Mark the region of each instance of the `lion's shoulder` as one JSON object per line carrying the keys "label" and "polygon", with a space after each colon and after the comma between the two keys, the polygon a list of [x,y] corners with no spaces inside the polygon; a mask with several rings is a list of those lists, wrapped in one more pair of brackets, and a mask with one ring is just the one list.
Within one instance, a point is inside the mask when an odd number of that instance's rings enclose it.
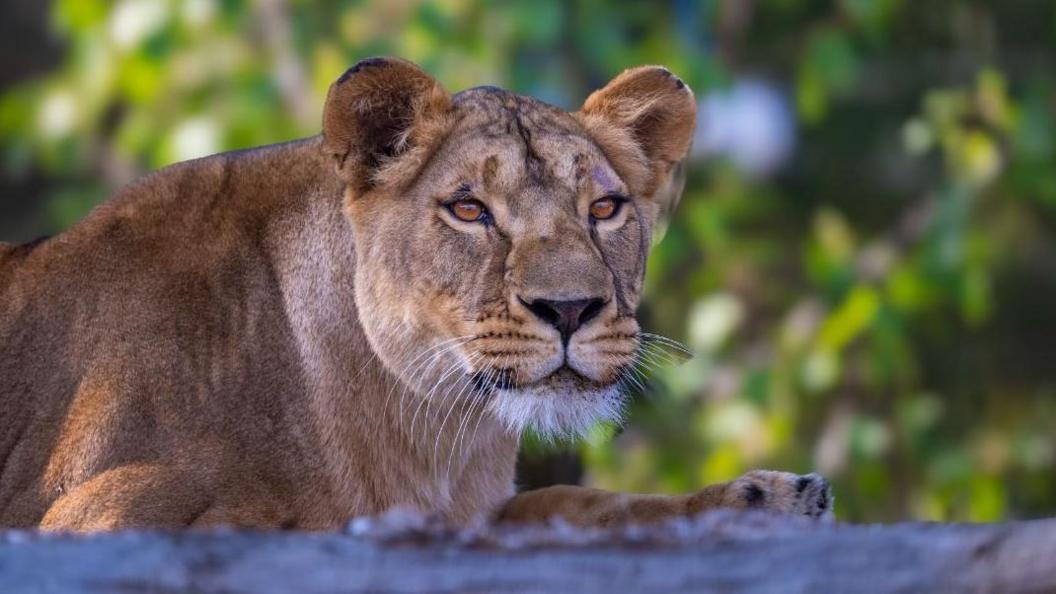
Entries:
{"label": "lion's shoulder", "polygon": [[278,210],[298,208],[313,195],[328,190],[327,165],[320,155],[318,136],[286,143],[223,153],[174,164],[148,174],[126,185],[94,209],[76,225],[44,243],[19,246],[0,243],[0,266],[61,269],[63,261],[77,266],[106,259],[115,263],[137,261],[178,251],[188,254],[208,247],[223,244],[233,238],[256,235]]}
{"label": "lion's shoulder", "polygon": [[[171,165],[144,176],[122,189],[98,209],[102,217],[121,217],[138,219],[148,223],[170,227],[176,222],[184,221],[200,224],[216,218],[266,212],[295,200],[318,182],[325,170],[326,164],[319,151],[320,138],[315,137],[285,143],[222,153]],[[90,216],[83,223],[91,226],[94,218]]]}

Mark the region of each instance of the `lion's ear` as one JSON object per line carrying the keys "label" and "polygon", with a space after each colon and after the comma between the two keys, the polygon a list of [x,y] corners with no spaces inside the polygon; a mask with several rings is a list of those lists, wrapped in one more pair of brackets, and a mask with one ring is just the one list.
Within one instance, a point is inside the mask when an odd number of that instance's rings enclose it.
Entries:
{"label": "lion's ear", "polygon": [[689,152],[696,121],[696,104],[692,91],[677,77],[664,67],[644,66],[624,71],[603,88],[591,94],[576,115],[625,177],[636,193],[653,197],[659,204],[660,218],[671,211],[681,196],[682,180],[680,164]]}
{"label": "lion's ear", "polygon": [[324,150],[333,157],[337,173],[344,181],[358,190],[365,190],[397,177],[390,169],[407,167],[424,160],[423,153],[432,149],[446,130],[446,116],[451,110],[450,96],[440,84],[413,63],[395,58],[370,58],[359,62],[348,70],[330,86],[323,114]]}

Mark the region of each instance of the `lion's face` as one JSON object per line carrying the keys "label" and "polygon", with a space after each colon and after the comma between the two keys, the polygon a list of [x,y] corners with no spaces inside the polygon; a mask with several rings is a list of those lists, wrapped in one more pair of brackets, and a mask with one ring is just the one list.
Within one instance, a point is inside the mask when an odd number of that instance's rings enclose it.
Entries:
{"label": "lion's face", "polygon": [[[653,227],[662,205],[657,200],[675,159],[656,176],[644,150],[631,144],[618,128],[606,129],[585,114],[573,115],[528,98],[492,88],[480,88],[461,93],[430,115],[428,106],[414,106],[413,125],[396,139],[404,145],[378,157],[369,183],[351,180],[346,209],[353,226],[357,249],[356,298],[360,319],[378,356],[416,398],[412,408],[474,406],[490,411],[517,432],[529,425],[544,433],[580,432],[599,420],[619,415],[623,381],[640,346],[635,316]],[[366,71],[377,76],[398,68],[417,69],[400,61],[356,69],[349,78]],[[672,80],[670,90],[683,89]]]}

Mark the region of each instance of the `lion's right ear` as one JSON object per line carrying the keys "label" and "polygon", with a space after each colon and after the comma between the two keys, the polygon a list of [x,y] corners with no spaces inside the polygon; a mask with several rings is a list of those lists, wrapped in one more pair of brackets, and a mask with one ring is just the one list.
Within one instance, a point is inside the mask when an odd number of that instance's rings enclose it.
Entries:
{"label": "lion's right ear", "polygon": [[323,121],[324,149],[334,160],[336,171],[341,179],[358,191],[364,191],[397,179],[409,179],[406,169],[419,167],[446,133],[448,116],[451,110],[450,96],[440,84],[413,63],[398,58],[370,58],[358,62],[331,85],[324,108]]}

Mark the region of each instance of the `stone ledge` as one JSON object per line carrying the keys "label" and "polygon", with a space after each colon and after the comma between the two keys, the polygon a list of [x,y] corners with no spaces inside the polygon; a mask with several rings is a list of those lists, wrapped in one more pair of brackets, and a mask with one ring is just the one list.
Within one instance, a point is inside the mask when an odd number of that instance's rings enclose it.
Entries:
{"label": "stone ledge", "polygon": [[1056,592],[1056,519],[988,525],[949,524],[829,525],[757,513],[714,512],[698,518],[655,527],[581,531],[560,524],[530,527],[493,527],[467,531],[450,531],[421,519],[395,514],[381,520],[356,520],[347,534],[212,531],[172,533],[136,532],[83,536],[10,532],[0,536],[0,592],[199,592],[263,594],[285,592],[709,592],[816,593],[990,592],[1001,593]]}

